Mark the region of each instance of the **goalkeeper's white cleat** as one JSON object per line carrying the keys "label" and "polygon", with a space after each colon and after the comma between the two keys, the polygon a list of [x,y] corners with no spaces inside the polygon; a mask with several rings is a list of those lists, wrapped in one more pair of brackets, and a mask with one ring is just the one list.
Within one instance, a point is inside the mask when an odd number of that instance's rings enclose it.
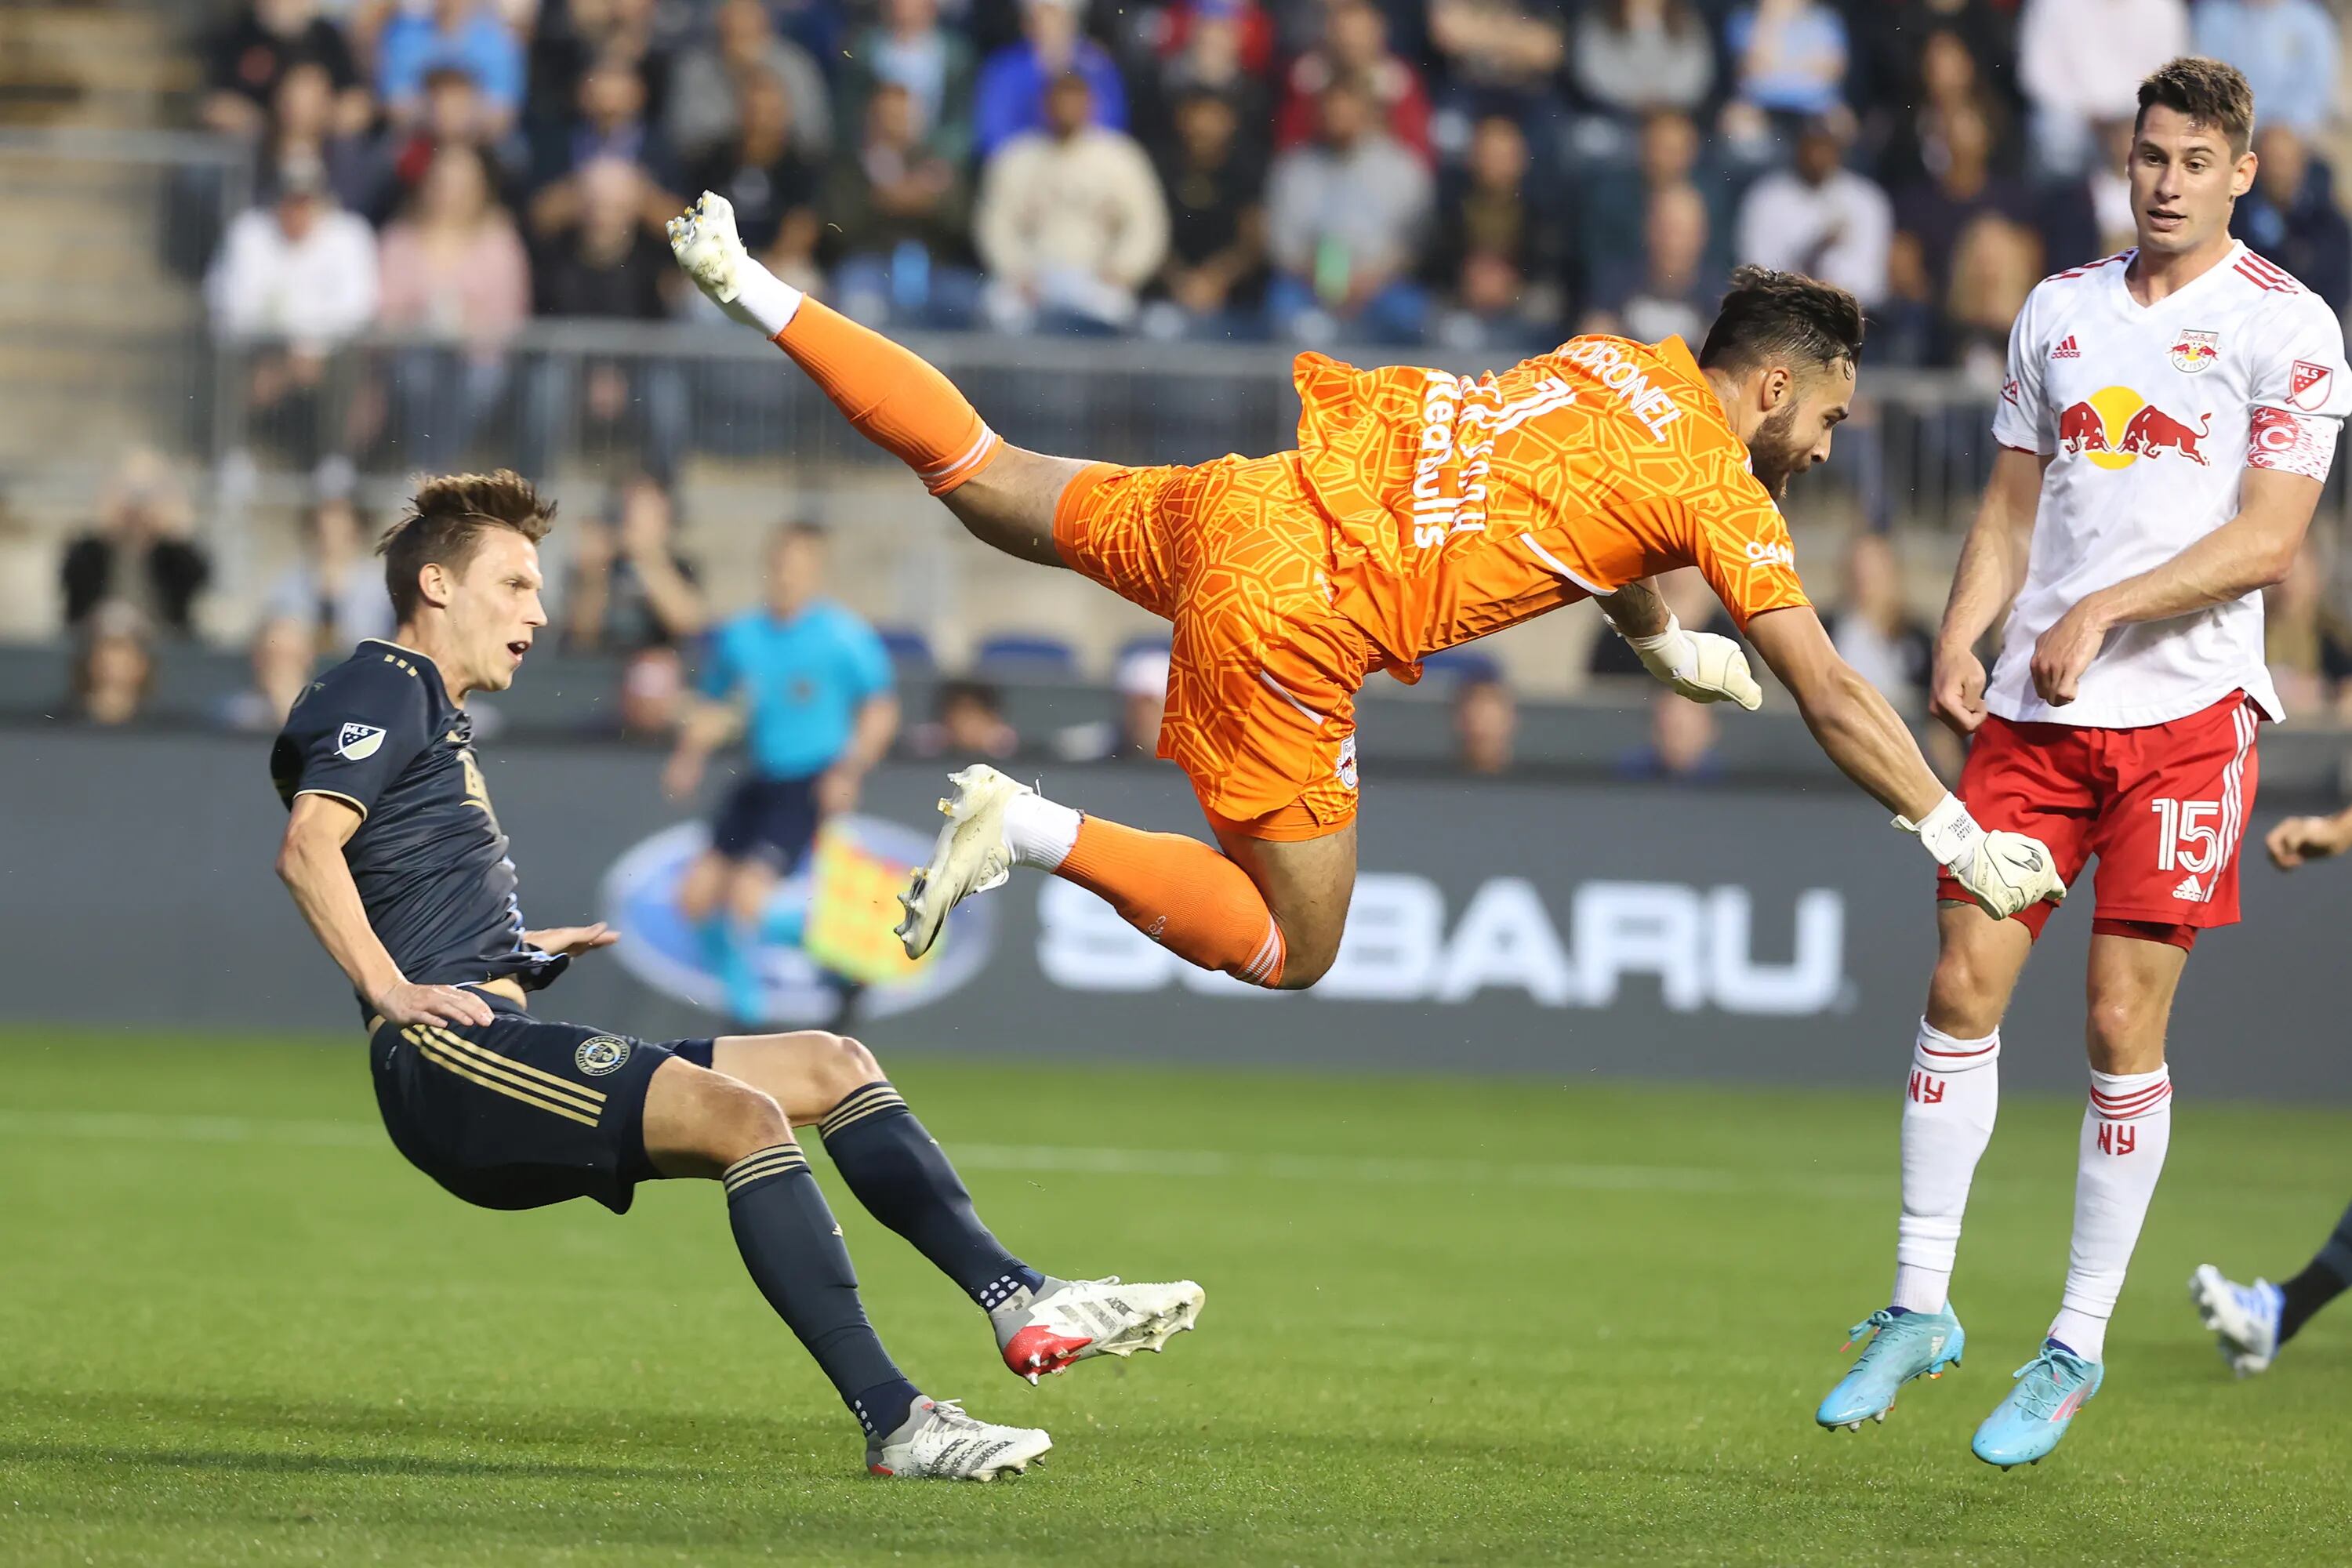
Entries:
{"label": "goalkeeper's white cleat", "polygon": [[730,202],[707,190],[679,216],[670,219],[666,226],[672,251],[681,268],[713,302],[724,308],[735,301],[741,289],[746,267],[751,258],[739,236]]}
{"label": "goalkeeper's white cleat", "polygon": [[2216,1334],[2220,1353],[2241,1378],[2266,1371],[2277,1354],[2283,1296],[2279,1287],[2259,1279],[2251,1286],[2234,1283],[2208,1263],[2197,1268],[2189,1285],[2190,1297],[2205,1327]]}
{"label": "goalkeeper's white cleat", "polygon": [[1014,858],[1005,827],[1005,807],[1013,798],[1035,792],[992,768],[981,763],[950,775],[957,793],[938,804],[948,821],[939,834],[929,863],[915,871],[908,891],[898,897],[905,915],[896,931],[909,959],[919,959],[932,947],[950,911],[966,898],[998,888],[1007,882]]}
{"label": "goalkeeper's white cleat", "polygon": [[988,1481],[1003,1473],[1022,1473],[1053,1447],[1049,1436],[1042,1430],[995,1425],[967,1415],[958,1401],[922,1399],[912,1408],[906,1422],[887,1436],[868,1440],[867,1465],[872,1474],[904,1479],[939,1479]]}
{"label": "goalkeeper's white cleat", "polygon": [[1105,1354],[1125,1358],[1139,1351],[1160,1352],[1171,1336],[1193,1329],[1205,1299],[1204,1289],[1193,1281],[1129,1284],[1115,1277],[1094,1280],[1049,1279],[1034,1293],[1024,1286],[990,1313],[1006,1365],[1034,1384],[1041,1376],[1062,1373],[1078,1362]]}

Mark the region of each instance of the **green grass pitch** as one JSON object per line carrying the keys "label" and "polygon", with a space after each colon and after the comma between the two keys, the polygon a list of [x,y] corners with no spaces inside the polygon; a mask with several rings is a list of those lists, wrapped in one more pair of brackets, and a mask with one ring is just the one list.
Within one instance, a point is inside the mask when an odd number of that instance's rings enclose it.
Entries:
{"label": "green grass pitch", "polygon": [[830,1183],[878,1327],[919,1383],[989,1415],[1047,1425],[1057,1443],[1047,1468],[991,1488],[869,1479],[853,1425],[739,1269],[715,1188],[696,1183],[649,1187],[625,1219],[583,1203],[518,1216],[469,1210],[406,1167],[381,1136],[357,1041],[260,1043],[22,1031],[0,1035],[0,1563],[1356,1564],[2340,1563],[2352,1553],[2352,1309],[2318,1321],[2267,1378],[2233,1384],[2193,1320],[2181,1286],[2197,1261],[2275,1274],[2299,1268],[2352,1192],[2352,1116],[2210,1103],[2219,1066],[2196,1073],[2179,1108],[2170,1163],[2109,1348],[2108,1384],[2051,1462],[2002,1476],[1968,1456],[1968,1436],[2039,1339],[2064,1270],[2077,1105],[2013,1099],[1977,1186],[1957,1300],[1971,1335],[1968,1363],[1857,1436],[1815,1430],[1811,1409],[1840,1371],[1842,1330],[1882,1300],[1892,1258],[1896,1057],[1884,1095],[1305,1077],[911,1058],[889,1064],[1012,1246],[1049,1271],[1199,1278],[1210,1291],[1202,1328],[1157,1358],[1087,1364],[1034,1391],[1002,1370],[978,1312]]}

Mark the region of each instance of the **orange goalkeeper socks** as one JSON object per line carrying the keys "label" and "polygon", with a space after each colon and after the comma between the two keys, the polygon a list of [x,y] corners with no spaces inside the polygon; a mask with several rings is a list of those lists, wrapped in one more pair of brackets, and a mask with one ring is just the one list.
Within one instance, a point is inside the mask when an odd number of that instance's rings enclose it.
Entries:
{"label": "orange goalkeeper socks", "polygon": [[934,496],[944,495],[984,469],[1003,448],[1003,442],[945,375],[913,353],[812,299],[804,299],[774,341],[810,375],[862,435],[909,466]]}
{"label": "orange goalkeeper socks", "polygon": [[1270,988],[1279,984],[1285,960],[1284,938],[1259,890],[1237,864],[1207,844],[1178,835],[1149,833],[1088,816],[1082,819],[1075,844],[1055,874],[1106,899],[1128,922],[1195,965]]}

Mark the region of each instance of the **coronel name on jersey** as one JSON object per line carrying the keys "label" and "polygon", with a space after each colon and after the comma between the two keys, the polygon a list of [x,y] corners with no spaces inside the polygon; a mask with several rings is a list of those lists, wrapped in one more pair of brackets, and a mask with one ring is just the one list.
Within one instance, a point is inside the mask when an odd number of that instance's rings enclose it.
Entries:
{"label": "coronel name on jersey", "polygon": [[1666,439],[1665,429],[1684,416],[1685,411],[1669,392],[1654,383],[1650,374],[1616,342],[1603,337],[1581,340],[1569,347],[1562,359],[1589,372],[1604,387],[1609,389],[1636,420],[1645,426],[1662,445]]}

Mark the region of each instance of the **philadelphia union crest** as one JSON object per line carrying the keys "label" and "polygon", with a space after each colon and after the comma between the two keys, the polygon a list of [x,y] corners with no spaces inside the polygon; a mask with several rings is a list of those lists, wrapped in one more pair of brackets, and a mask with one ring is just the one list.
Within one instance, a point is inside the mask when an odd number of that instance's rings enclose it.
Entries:
{"label": "philadelphia union crest", "polygon": [[626,1062],[631,1052],[631,1041],[609,1036],[596,1036],[582,1041],[575,1051],[575,1063],[580,1072],[592,1077],[606,1075],[617,1069]]}

